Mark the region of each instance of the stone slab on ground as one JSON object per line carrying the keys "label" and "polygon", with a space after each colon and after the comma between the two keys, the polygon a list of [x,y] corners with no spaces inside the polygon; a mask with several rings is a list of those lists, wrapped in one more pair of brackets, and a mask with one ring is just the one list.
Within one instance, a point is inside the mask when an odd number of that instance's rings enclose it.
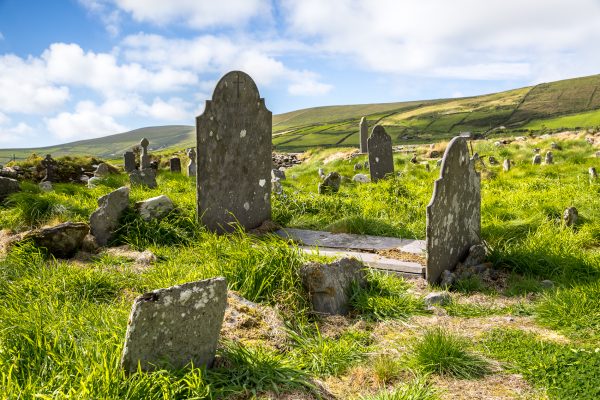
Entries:
{"label": "stone slab on ground", "polygon": [[426,242],[423,240],[397,238],[355,234],[337,233],[290,228],[283,228],[274,233],[284,238],[288,238],[301,245],[324,247],[339,249],[358,250],[372,252],[379,250],[393,249],[397,249],[405,252],[417,254],[425,254]]}
{"label": "stone slab on ground", "polygon": [[149,371],[163,368],[182,369],[192,361],[195,367],[212,366],[227,302],[227,285],[224,278],[215,278],[152,291],[135,299],[130,315],[121,362],[122,367],[129,373],[136,373],[139,364],[142,370]]}

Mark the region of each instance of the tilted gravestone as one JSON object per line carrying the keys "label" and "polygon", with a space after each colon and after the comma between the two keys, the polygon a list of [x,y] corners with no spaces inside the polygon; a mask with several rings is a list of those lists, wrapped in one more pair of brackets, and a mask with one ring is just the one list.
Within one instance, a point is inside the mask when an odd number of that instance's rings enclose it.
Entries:
{"label": "tilted gravestone", "polygon": [[363,153],[367,153],[368,149],[368,125],[367,121],[365,117],[362,117],[359,124],[360,136],[360,152]]}
{"label": "tilted gravestone", "polygon": [[189,176],[196,176],[196,167],[197,169],[196,162],[196,152],[194,148],[189,148],[188,150],[187,148],[187,153],[189,160],[187,167],[188,175]]}
{"label": "tilted gravestone", "polygon": [[181,173],[181,162],[180,158],[176,157],[174,157],[169,160],[170,172],[175,173]]}
{"label": "tilted gravestone", "polygon": [[217,83],[211,100],[207,100],[204,112],[196,119],[197,139],[197,208],[200,221],[211,230],[221,232],[232,231],[236,222],[246,229],[256,228],[271,217],[272,121],[272,113],[266,107],[252,78],[244,72],[234,71],[228,73]]}
{"label": "tilted gravestone", "polygon": [[180,369],[192,362],[195,367],[207,366],[211,367],[214,359],[227,301],[227,285],[224,278],[215,278],[152,291],[135,299],[129,319],[121,361],[121,365],[127,373],[136,373],[139,364],[142,370],[147,371],[165,368]]}
{"label": "tilted gravestone", "polygon": [[133,151],[127,151],[123,154],[124,162],[124,172],[129,173],[136,169],[135,155]]}
{"label": "tilted gravestone", "polygon": [[368,141],[369,165],[370,167],[371,181],[375,182],[389,174],[393,174],[394,169],[391,138],[390,137],[382,126],[376,125],[373,129],[372,133]]}
{"label": "tilted gravestone", "polygon": [[463,260],[467,254],[470,247],[480,242],[481,208],[480,181],[480,175],[475,169],[474,162],[469,156],[466,139],[462,137],[455,137],[449,144],[443,157],[440,174],[440,178],[435,181],[433,194],[426,212],[427,225],[426,230],[427,263],[426,272],[426,278],[431,283],[437,282],[444,270],[452,270],[458,262]]}

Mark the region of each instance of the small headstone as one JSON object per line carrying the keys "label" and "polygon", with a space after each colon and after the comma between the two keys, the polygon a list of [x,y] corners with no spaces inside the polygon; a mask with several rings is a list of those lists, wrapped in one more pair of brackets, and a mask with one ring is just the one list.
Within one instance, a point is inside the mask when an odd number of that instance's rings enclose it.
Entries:
{"label": "small headstone", "polygon": [[121,361],[121,365],[128,374],[135,373],[139,366],[144,372],[165,368],[176,370],[182,369],[191,363],[196,367],[212,367],[227,302],[227,285],[224,278],[215,278],[152,291],[135,299],[129,319]]}
{"label": "small headstone", "polygon": [[284,171],[277,169],[272,169],[271,172],[271,178],[274,179],[276,178],[280,180],[286,180],[286,176]]}
{"label": "small headstone", "polygon": [[334,193],[338,192],[341,184],[341,177],[339,173],[334,171],[328,174],[325,178],[322,183],[319,183],[318,188],[318,193],[321,194]]}
{"label": "small headstone", "polygon": [[159,219],[165,216],[174,209],[174,205],[170,198],[165,195],[155,197],[142,201],[136,202],[135,207],[138,211],[142,219],[146,221],[149,221],[153,219]]}
{"label": "small headstone", "polygon": [[98,199],[98,208],[90,215],[90,232],[95,238],[98,245],[103,247],[107,244],[113,233],[118,227],[119,220],[123,213],[129,205],[129,195],[130,189],[127,187],[122,187]]}
{"label": "small headstone", "polygon": [[557,150],[559,149],[559,147],[557,143],[556,142],[552,142],[550,146],[551,146],[552,149]]}
{"label": "small headstone", "polygon": [[441,155],[439,151],[435,150],[432,150],[428,153],[428,157],[431,158],[439,158]]}
{"label": "small headstone", "polygon": [[49,192],[53,190],[53,186],[51,182],[52,181],[43,181],[38,184],[39,189],[43,192]]}
{"label": "small headstone", "polygon": [[364,285],[366,281],[365,276],[364,265],[359,261],[353,258],[345,258],[329,264],[311,263],[301,266],[300,273],[303,284],[307,291],[314,311],[320,313],[336,315],[341,315],[346,314],[349,310],[349,292],[351,285],[355,282],[359,285]]}
{"label": "small headstone", "polygon": [[369,159],[370,173],[372,182],[376,182],[389,174],[393,174],[394,169],[391,138],[385,131],[382,125],[376,125],[373,129],[372,133],[368,141]]}
{"label": "small headstone", "polygon": [[156,173],[152,168],[148,168],[143,170],[136,170],[132,171],[129,175],[130,181],[131,186],[144,186],[150,188],[156,188],[157,186],[156,177]]}
{"label": "small headstone", "polygon": [[109,175],[110,171],[108,165],[105,163],[100,163],[94,172],[94,177],[101,178],[103,178]]}
{"label": "small headstone", "polygon": [[359,124],[360,138],[360,152],[363,153],[367,153],[368,151],[368,123],[365,117],[362,117]]}
{"label": "small headstone", "polygon": [[489,155],[488,160],[491,166],[492,165],[497,165],[498,163],[497,159],[495,157],[491,156],[490,157]]}
{"label": "small headstone", "polygon": [[367,183],[369,182],[369,178],[367,175],[363,174],[355,174],[352,180],[356,182],[363,183]]}
{"label": "small headstone", "polygon": [[445,291],[443,292],[432,292],[425,296],[424,301],[426,306],[442,305],[446,305],[451,303],[452,299],[451,294]]}
{"label": "small headstone", "polygon": [[5,177],[0,177],[0,201],[2,201],[8,196],[13,193],[20,191],[20,185],[18,181],[14,179]]}
{"label": "small headstone", "polygon": [[46,181],[55,182],[57,181],[57,162],[52,158],[50,154],[47,154],[45,158],[41,162],[42,167],[45,169],[45,175],[42,181]]}
{"label": "small headstone", "polygon": [[416,164],[418,163],[417,156],[415,152],[410,160],[411,163]]}
{"label": "small headstone", "polygon": [[548,151],[545,156],[545,164],[550,165],[548,164],[553,164],[553,153],[550,151]]}
{"label": "small headstone", "polygon": [[176,157],[173,157],[169,160],[170,172],[175,173],[181,173],[181,162],[180,158]]}
{"label": "small headstone", "polygon": [[539,154],[535,154],[532,160],[532,165],[540,165],[542,160],[541,155]]}
{"label": "small headstone", "polygon": [[283,187],[281,183],[279,178],[272,178],[272,182],[271,180],[272,186],[272,192],[279,195],[283,193]]}
{"label": "small headstone", "polygon": [[140,142],[141,149],[140,158],[140,169],[149,169],[150,167],[150,158],[148,152],[148,148],[149,142],[147,138],[142,138]]}
{"label": "small headstone", "polygon": [[209,230],[223,232],[235,230],[235,222],[247,229],[252,229],[271,219],[271,182],[272,156],[272,113],[267,109],[255,83],[249,75],[239,70],[228,73],[219,80],[212,95],[212,100],[207,100],[203,114],[196,118],[198,163],[197,172],[197,214],[202,222]]}
{"label": "small headstone", "polygon": [[510,171],[511,167],[511,161],[509,159],[505,159],[503,162],[503,170],[506,172]]}
{"label": "small headstone", "polygon": [[318,174],[321,180],[324,180],[326,176],[324,172],[324,169],[323,168],[319,168],[318,170]]}
{"label": "small headstone", "polygon": [[196,163],[196,152],[194,148],[190,148],[188,149],[187,150],[187,155],[189,159],[188,165],[187,166],[188,176],[196,176],[196,172],[197,168]]}
{"label": "small headstone", "polygon": [[363,164],[361,163],[357,163],[354,165],[354,169],[355,171],[359,170],[362,170],[363,168]]}
{"label": "small headstone", "polygon": [[481,211],[480,175],[475,169],[474,160],[470,159],[466,139],[461,137],[455,137],[450,141],[443,158],[439,179],[435,181],[433,194],[426,213],[427,220],[426,233],[427,258],[426,277],[430,283],[436,283],[444,270],[453,270],[457,263],[466,257],[471,246],[480,243]]}
{"label": "small headstone", "polygon": [[588,171],[589,173],[590,182],[591,181],[593,181],[597,179],[598,177],[597,172],[595,167],[590,167]]}
{"label": "small headstone", "polygon": [[133,151],[127,151],[123,154],[124,162],[124,172],[129,173],[136,169],[135,155]]}
{"label": "small headstone", "polygon": [[563,214],[563,222],[564,222],[566,226],[572,226],[576,224],[578,220],[578,210],[574,207],[570,207],[566,209],[565,210]]}

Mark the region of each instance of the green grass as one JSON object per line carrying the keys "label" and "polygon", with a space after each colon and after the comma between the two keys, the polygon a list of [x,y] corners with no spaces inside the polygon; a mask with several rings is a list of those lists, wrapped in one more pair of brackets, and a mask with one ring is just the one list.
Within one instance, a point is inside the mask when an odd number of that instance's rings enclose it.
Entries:
{"label": "green grass", "polygon": [[416,378],[409,382],[398,386],[391,390],[384,390],[375,395],[362,397],[359,399],[364,400],[439,400],[438,391],[428,383],[426,379],[422,378]]}
{"label": "green grass", "polygon": [[600,110],[594,110],[592,111],[579,113],[572,115],[567,115],[553,118],[539,119],[534,120],[525,125],[524,128],[535,130],[548,129],[560,129],[564,128],[566,129],[578,127],[580,128],[585,127],[595,127],[600,126]]}

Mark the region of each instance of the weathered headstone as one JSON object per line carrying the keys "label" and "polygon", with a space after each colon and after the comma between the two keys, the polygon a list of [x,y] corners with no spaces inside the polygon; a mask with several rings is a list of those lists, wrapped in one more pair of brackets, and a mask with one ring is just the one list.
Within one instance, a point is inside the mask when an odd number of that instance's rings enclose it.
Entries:
{"label": "weathered headstone", "polygon": [[148,152],[148,148],[149,142],[147,138],[142,138],[140,142],[141,149],[140,158],[140,168],[141,170],[150,168],[150,158]]}
{"label": "weathered headstone", "polygon": [[227,301],[227,285],[224,278],[215,278],[152,291],[135,299],[129,319],[121,361],[121,365],[127,373],[135,373],[139,366],[145,372],[164,368],[181,369],[191,363],[196,367],[206,366],[211,368],[214,359]]}
{"label": "weathered headstone", "polygon": [[588,171],[589,175],[590,181],[593,181],[597,179],[598,177],[598,175],[595,167],[590,167]]}
{"label": "weathered headstone", "polygon": [[173,157],[169,160],[170,172],[175,173],[181,173],[181,162],[180,158],[176,157]]}
{"label": "weathered headstone", "polygon": [[540,165],[542,160],[541,155],[539,154],[535,154],[532,160],[532,165]]}
{"label": "weathered headstone", "polygon": [[175,207],[173,203],[169,197],[165,195],[162,195],[142,201],[136,202],[135,207],[139,213],[142,219],[149,221],[153,219],[158,219],[162,218],[171,212]]}
{"label": "weathered headstone", "polygon": [[50,154],[47,154],[45,158],[41,162],[42,167],[45,169],[45,175],[42,181],[46,181],[55,182],[57,181],[57,162],[52,158]]}
{"label": "weathered headstone", "polygon": [[510,159],[505,159],[503,162],[503,170],[506,172],[510,171],[511,167],[511,163]]}
{"label": "weathered headstone", "polygon": [[481,221],[480,212],[481,206],[480,183],[480,174],[475,170],[474,161],[470,159],[466,138],[456,137],[450,141],[443,157],[440,174],[440,178],[435,181],[433,194],[426,212],[427,223],[426,232],[427,259],[426,278],[431,283],[437,282],[444,270],[451,270],[468,254],[470,247],[480,242],[480,231]]}
{"label": "weathered headstone", "polygon": [[286,176],[285,171],[278,169],[272,169],[271,172],[271,178],[274,179],[276,178],[280,180],[286,180]]}
{"label": "weathered headstone", "polygon": [[141,170],[133,170],[129,175],[130,180],[130,184],[133,186],[139,185],[140,186],[145,186],[149,188],[157,188],[156,175],[156,171],[150,168]]}
{"label": "weathered headstone", "polygon": [[135,155],[133,151],[127,151],[123,154],[124,162],[124,172],[129,173],[136,169]]}
{"label": "weathered headstone", "polygon": [[105,163],[100,163],[94,172],[94,177],[101,178],[103,178],[109,175],[110,171],[108,165]]}
{"label": "weathered headstone", "polygon": [[196,164],[196,152],[194,148],[189,148],[188,150],[187,148],[187,153],[189,160],[187,167],[188,175],[189,176],[196,176],[197,165]]}
{"label": "weathered headstone", "polygon": [[23,236],[23,240],[32,240],[36,246],[44,248],[51,254],[58,258],[63,258],[67,259],[74,255],[82,246],[84,238],[89,232],[89,225],[81,222],[66,222],[54,226],[37,229],[29,232]]}
{"label": "weathered headstone", "polygon": [[578,220],[579,216],[577,208],[573,207],[568,207],[563,213],[563,222],[564,222],[566,226],[572,226],[576,224]]}
{"label": "weathered headstone", "polygon": [[362,117],[359,124],[360,146],[360,152],[363,153],[367,153],[368,151],[368,137],[369,139],[368,130],[368,123],[365,117]]}
{"label": "weathered headstone", "polygon": [[318,193],[320,194],[337,193],[341,184],[341,175],[336,171],[330,173],[324,178],[323,182],[319,183],[318,188]]}
{"label": "weathered headstone", "polygon": [[8,196],[13,193],[17,192],[21,190],[20,185],[18,181],[12,178],[0,177],[0,201],[4,200]]}
{"label": "weathered headstone", "polygon": [[545,156],[545,164],[553,164],[553,153],[550,151],[548,151]]}
{"label": "weathered headstone", "polygon": [[203,114],[196,118],[197,140],[197,207],[199,219],[210,230],[221,232],[234,230],[236,222],[246,229],[256,228],[271,217],[272,118],[272,113],[266,107],[252,78],[244,72],[234,71],[226,74],[217,84],[211,100],[207,100]]}
{"label": "weathered headstone", "polygon": [[370,169],[371,181],[375,182],[389,174],[393,174],[394,168],[392,150],[392,145],[390,136],[386,132],[382,125],[376,125],[373,129],[372,133],[368,141],[369,163]]}
{"label": "weathered headstone", "polygon": [[129,203],[129,195],[130,189],[127,187],[122,187],[98,199],[98,208],[90,215],[90,232],[95,238],[98,245],[103,246],[107,244],[113,233],[117,229],[119,220]]}

